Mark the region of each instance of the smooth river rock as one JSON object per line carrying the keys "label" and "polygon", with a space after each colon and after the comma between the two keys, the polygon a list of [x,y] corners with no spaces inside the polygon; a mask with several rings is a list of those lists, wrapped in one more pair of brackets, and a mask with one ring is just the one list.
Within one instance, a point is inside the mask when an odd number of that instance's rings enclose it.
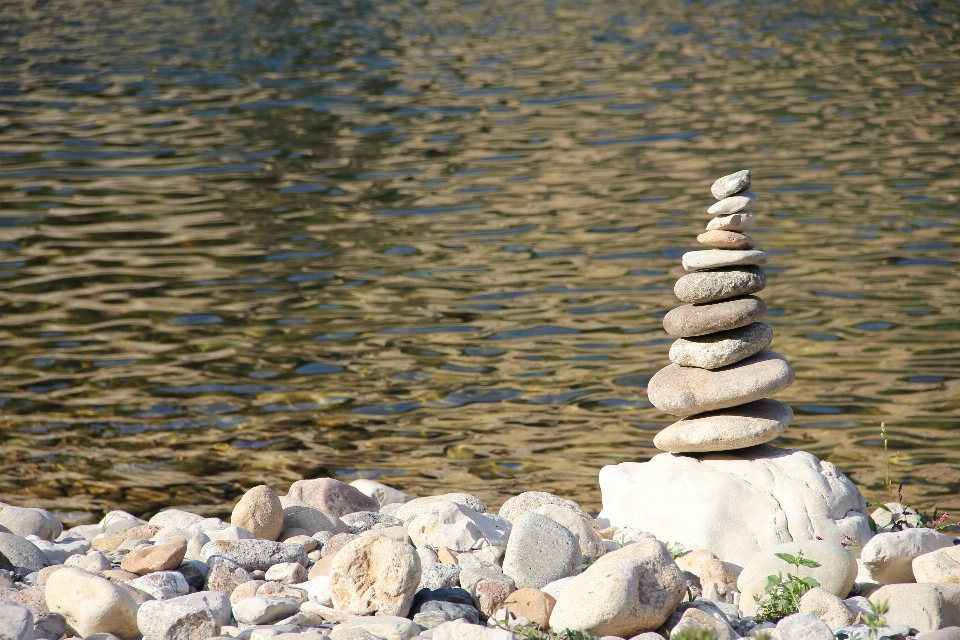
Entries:
{"label": "smooth river rock", "polygon": [[672,415],[685,416],[740,405],[778,393],[791,385],[796,375],[786,359],[774,352],[762,351],[755,355],[729,366],[714,370],[709,370],[672,364],[659,371],[650,380],[647,391],[649,401],[659,410]]}
{"label": "smooth river rock", "polygon": [[599,475],[603,506],[598,521],[617,527],[633,527],[652,534],[660,540],[682,543],[687,549],[704,549],[735,565],[744,566],[759,552],[788,541],[809,541],[819,537],[839,544],[845,534],[865,545],[871,536],[864,500],[857,488],[835,466],[806,452],[761,445],[747,449],[694,456],[663,453],[644,463],[629,462],[603,467]]}
{"label": "smooth river rock", "polygon": [[730,196],[719,201],[708,208],[707,213],[713,215],[725,215],[737,213],[753,205],[759,198],[754,192],[744,192],[737,195]]}
{"label": "smooth river rock", "polygon": [[674,292],[677,298],[684,302],[697,304],[706,303],[758,292],[766,287],[766,277],[762,269],[757,266],[743,266],[741,267],[729,267],[708,271],[701,271],[690,273],[682,277],[675,283]]}
{"label": "smooth river rock", "polygon": [[284,512],[278,496],[271,488],[265,485],[259,485],[248,490],[241,498],[232,510],[231,521],[232,526],[246,528],[257,538],[276,541],[283,527],[284,521]]}
{"label": "smooth river rock", "polygon": [[138,605],[131,595],[119,585],[75,567],[66,567],[50,574],[45,587],[45,600],[50,611],[62,615],[70,626],[83,638],[96,633],[111,633],[125,640],[132,640],[140,635],[136,619]]}
{"label": "smooth river rock", "polygon": [[794,414],[789,405],[772,399],[762,399],[750,403],[731,408],[690,416],[668,426],[654,437],[654,444],[658,449],[677,453],[724,451],[749,447],[771,441],[787,430]]}
{"label": "smooth river rock", "polygon": [[663,319],[663,325],[667,333],[679,337],[693,337],[741,327],[757,321],[766,314],[766,306],[763,300],[754,296],[747,296],[709,304],[690,304],[677,307],[667,313]]}
{"label": "smooth river rock", "polygon": [[707,231],[697,236],[697,241],[702,244],[720,249],[751,249],[755,247],[755,243],[753,239],[746,235],[731,231],[716,230],[712,231]]}
{"label": "smooth river rock", "polygon": [[721,177],[714,182],[711,188],[711,193],[718,201],[728,197],[749,189],[751,185],[751,174],[750,170],[743,170]]}
{"label": "smooth river rock", "polygon": [[709,231],[720,230],[742,232],[750,228],[755,222],[755,214],[748,212],[743,212],[723,216],[719,216],[710,221],[705,228]]}
{"label": "smooth river rock", "polygon": [[762,351],[772,342],[773,330],[767,323],[756,322],[744,327],[690,338],[681,338],[674,342],[669,351],[669,358],[675,364],[686,367],[696,367],[710,370],[733,364]]}
{"label": "smooth river rock", "polygon": [[769,263],[769,253],[754,249],[746,250],[711,249],[707,250],[692,251],[683,254],[681,261],[685,270],[689,272],[733,266],[746,265],[763,265]]}

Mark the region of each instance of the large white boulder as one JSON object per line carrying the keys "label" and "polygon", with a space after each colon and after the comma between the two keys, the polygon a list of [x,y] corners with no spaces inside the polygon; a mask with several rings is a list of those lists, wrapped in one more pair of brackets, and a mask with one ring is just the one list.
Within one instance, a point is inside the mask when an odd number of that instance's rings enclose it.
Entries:
{"label": "large white boulder", "polygon": [[727,562],[743,566],[757,553],[785,542],[821,539],[841,544],[852,542],[866,543],[871,537],[864,500],[858,489],[833,465],[805,452],[762,445],[743,450],[693,455],[663,453],[644,463],[625,463],[604,467],[599,474],[603,508],[597,520],[619,527],[634,527],[653,534],[660,540],[680,543],[689,549],[706,549]]}

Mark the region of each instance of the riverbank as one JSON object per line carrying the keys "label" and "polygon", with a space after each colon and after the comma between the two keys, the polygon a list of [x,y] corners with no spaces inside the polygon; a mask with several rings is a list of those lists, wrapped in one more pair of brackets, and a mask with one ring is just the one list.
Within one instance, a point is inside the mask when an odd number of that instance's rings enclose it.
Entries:
{"label": "riverbank", "polygon": [[[631,639],[772,637],[779,638],[957,637],[929,632],[960,623],[960,547],[915,512],[892,504],[871,514],[878,532],[865,541],[800,539],[765,548],[738,563],[704,548],[692,548],[635,527],[612,524],[610,508],[594,518],[573,501],[543,492],[524,492],[506,501],[495,515],[480,499],[463,492],[416,498],[377,482],[360,480],[348,485],[330,478],[295,482],[284,497],[265,485],[252,488],[233,506],[229,522],[176,509],[163,510],[146,521],[121,511],[110,512],[100,523],[66,530],[48,511],[4,505],[0,510],[0,563],[0,630],[19,640],[68,637],[167,640],[210,637],[354,640],[499,640],[554,637],[566,628],[599,637]],[[784,576],[771,586],[767,575]]]}

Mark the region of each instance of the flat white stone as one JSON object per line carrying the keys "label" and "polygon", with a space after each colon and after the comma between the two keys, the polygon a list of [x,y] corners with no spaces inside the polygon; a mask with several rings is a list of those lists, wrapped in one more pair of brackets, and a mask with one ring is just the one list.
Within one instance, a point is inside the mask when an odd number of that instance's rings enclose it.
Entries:
{"label": "flat white stone", "polygon": [[695,367],[712,370],[739,362],[761,351],[771,344],[774,332],[768,323],[756,322],[743,327],[689,338],[681,338],[674,342],[669,351],[669,359],[675,364],[686,367]]}
{"label": "flat white stone", "polygon": [[729,231],[742,232],[750,228],[755,222],[755,217],[753,213],[746,211],[743,212],[717,217],[712,220],[708,223],[706,228],[708,231],[717,230],[725,230]]}
{"label": "flat white stone", "polygon": [[787,429],[793,416],[793,411],[787,404],[771,399],[764,399],[731,408],[695,415],[676,422],[662,430],[654,439],[654,445],[659,449],[676,453],[721,451],[739,449],[765,443],[775,439]]}
{"label": "flat white stone", "polygon": [[726,198],[735,194],[749,189],[751,185],[751,174],[750,170],[743,170],[721,177],[714,182],[711,188],[712,195],[719,200]]}
{"label": "flat white stone", "polygon": [[742,265],[763,265],[768,263],[770,258],[766,252],[758,250],[733,250],[712,249],[688,252],[682,255],[682,266],[688,272],[724,267]]}
{"label": "flat white stone", "polygon": [[754,192],[745,192],[740,194],[731,196],[723,199],[708,208],[707,213],[713,215],[723,215],[736,213],[748,208],[758,201],[759,197]]}

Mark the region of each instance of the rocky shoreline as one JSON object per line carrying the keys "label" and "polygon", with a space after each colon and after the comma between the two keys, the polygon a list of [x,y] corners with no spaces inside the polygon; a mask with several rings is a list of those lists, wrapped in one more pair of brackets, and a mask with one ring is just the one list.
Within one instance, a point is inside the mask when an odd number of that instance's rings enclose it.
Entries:
{"label": "rocky shoreline", "polygon": [[675,293],[686,304],[665,315],[664,328],[678,339],[670,349],[671,364],[652,377],[647,393],[656,408],[681,418],[655,437],[662,452],[647,462],[605,466],[599,474],[603,510],[595,516],[564,497],[532,490],[509,498],[494,515],[485,502],[464,492],[417,498],[370,479],[345,483],[329,478],[297,480],[283,496],[264,484],[248,490],[233,507],[229,523],[178,509],[162,510],[146,521],[124,511],[111,511],[99,523],[67,529],[46,510],[0,504],[0,639],[193,640],[220,638],[299,640],[689,640],[764,637],[782,640],[878,639],[960,640],[960,540],[937,530],[944,524],[893,501],[869,513],[860,491],[832,464],[807,453],[770,446],[794,417],[789,406],[767,397],[791,385],[795,374],[785,358],[767,349],[774,336],[758,293],[767,285],[762,266],[770,260],[744,232],[755,223],[749,170],[718,179],[710,192],[719,200],[706,213],[716,216],[696,239],[711,249],[684,254]]}
{"label": "rocky shoreline", "polygon": [[[100,523],[66,530],[45,510],[0,505],[0,637],[20,640],[72,638],[168,640],[215,638],[308,640],[510,640],[564,637],[564,629],[607,639],[770,637],[785,640],[846,638],[960,638],[960,553],[957,539],[924,526],[920,515],[895,503],[873,513],[879,531],[863,546],[811,539],[776,544],[753,554],[743,565],[705,548],[692,548],[677,540],[659,540],[649,532],[589,515],[573,501],[548,493],[525,492],[506,501],[495,516],[480,499],[460,492],[417,499],[369,479],[347,484],[328,478],[299,481],[282,497],[264,485],[249,490],[234,507],[230,523],[170,508],[145,521],[122,511],[109,512]],[[795,610],[774,621],[757,609],[768,595],[768,576],[790,573],[817,581],[799,599]],[[776,554],[801,555],[809,566],[794,567]],[[870,602],[888,607],[878,619]]]}

